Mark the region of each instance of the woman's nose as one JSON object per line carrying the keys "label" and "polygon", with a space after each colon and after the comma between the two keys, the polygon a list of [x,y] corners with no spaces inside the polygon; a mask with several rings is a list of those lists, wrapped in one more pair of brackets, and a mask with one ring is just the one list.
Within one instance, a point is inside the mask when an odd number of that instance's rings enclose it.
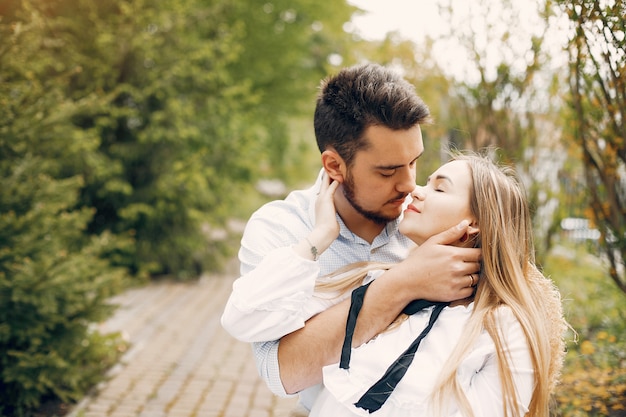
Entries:
{"label": "woman's nose", "polygon": [[422,186],[416,186],[411,194],[413,198],[414,198],[418,200],[422,200],[425,198],[425,194],[424,190]]}

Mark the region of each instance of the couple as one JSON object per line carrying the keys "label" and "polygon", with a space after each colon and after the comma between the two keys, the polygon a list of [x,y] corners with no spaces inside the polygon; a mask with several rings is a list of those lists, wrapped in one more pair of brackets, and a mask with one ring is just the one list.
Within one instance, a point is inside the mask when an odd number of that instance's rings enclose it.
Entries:
{"label": "couple", "polygon": [[[286,200],[267,204],[252,216],[245,231],[240,252],[242,275],[236,282],[222,319],[223,326],[238,339],[253,342],[259,372],[273,392],[280,395],[299,393],[301,404],[314,415],[441,415],[508,416],[522,415],[547,416],[549,395],[561,364],[563,323],[558,294],[532,264],[532,243],[527,205],[519,184],[485,158],[461,156],[433,173],[425,187],[415,187],[415,165],[423,150],[420,125],[429,119],[428,110],[408,83],[390,71],[375,65],[364,65],[343,70],[323,84],[315,114],[315,128],[323,166],[322,173],[311,190],[293,192]],[[441,301],[408,311],[405,307],[423,299]],[[395,362],[400,362],[400,371],[392,371]],[[377,389],[381,384],[395,389]],[[394,379],[383,378],[389,372]]]}

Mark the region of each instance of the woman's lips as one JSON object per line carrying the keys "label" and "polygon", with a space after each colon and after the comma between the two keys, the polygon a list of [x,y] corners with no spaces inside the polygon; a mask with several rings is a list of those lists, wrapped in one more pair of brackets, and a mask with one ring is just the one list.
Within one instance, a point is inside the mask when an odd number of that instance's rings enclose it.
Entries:
{"label": "woman's lips", "polygon": [[414,205],[410,204],[409,204],[406,209],[406,211],[413,211],[417,213],[421,213]]}

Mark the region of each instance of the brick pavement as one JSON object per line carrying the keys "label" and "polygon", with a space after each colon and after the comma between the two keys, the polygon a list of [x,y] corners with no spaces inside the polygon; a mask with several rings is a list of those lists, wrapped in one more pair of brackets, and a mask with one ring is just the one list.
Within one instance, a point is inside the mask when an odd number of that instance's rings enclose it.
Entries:
{"label": "brick pavement", "polygon": [[121,331],[131,344],[119,363],[108,373],[106,381],[73,408],[67,417],[286,417],[295,405],[296,399],[275,397],[258,377],[249,345],[235,340],[220,327],[219,319],[232,285],[236,269],[231,267],[225,275],[208,275],[193,283],[157,283],[125,292],[112,300],[120,306],[112,318],[101,325],[102,332]]}

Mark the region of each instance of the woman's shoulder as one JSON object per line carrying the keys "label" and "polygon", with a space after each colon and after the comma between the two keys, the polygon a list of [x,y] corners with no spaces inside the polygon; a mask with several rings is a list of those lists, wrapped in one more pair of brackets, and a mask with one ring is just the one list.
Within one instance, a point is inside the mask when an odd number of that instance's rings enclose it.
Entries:
{"label": "woman's shoulder", "polygon": [[514,311],[510,306],[505,304],[501,304],[494,308],[494,317],[498,326],[505,329],[510,326],[520,326],[519,320]]}

